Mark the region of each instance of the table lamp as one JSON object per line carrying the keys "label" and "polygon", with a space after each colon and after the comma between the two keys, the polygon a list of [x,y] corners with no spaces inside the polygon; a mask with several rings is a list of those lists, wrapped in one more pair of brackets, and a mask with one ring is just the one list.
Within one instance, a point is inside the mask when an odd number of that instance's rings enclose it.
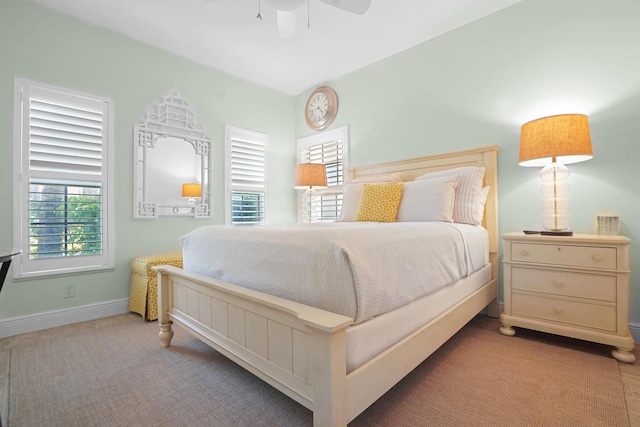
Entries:
{"label": "table lamp", "polygon": [[309,200],[309,222],[311,222],[312,218],[311,210],[312,200],[311,194],[314,189],[325,188],[327,187],[327,182],[325,166],[324,164],[315,164],[307,163],[303,164],[297,164],[295,172],[294,189],[305,189],[305,195]]}
{"label": "table lamp", "polygon": [[202,192],[200,184],[188,183],[182,185],[182,198],[188,198],[187,202],[190,206],[195,204],[197,198],[201,197]]}
{"label": "table lamp", "polygon": [[578,114],[563,114],[536,119],[522,125],[519,152],[519,165],[533,167],[543,167],[540,175],[543,182],[541,191],[543,198],[543,235],[572,235],[570,228],[568,196],[570,189],[566,181],[571,173],[565,164],[580,162],[593,158],[593,153],[587,115]]}

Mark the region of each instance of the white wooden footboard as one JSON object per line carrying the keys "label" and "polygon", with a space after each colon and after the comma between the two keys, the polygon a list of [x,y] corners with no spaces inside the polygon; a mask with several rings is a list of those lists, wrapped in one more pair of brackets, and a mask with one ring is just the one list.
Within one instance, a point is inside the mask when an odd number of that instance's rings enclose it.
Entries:
{"label": "white wooden footboard", "polygon": [[353,322],[351,318],[321,310],[227,283],[169,266],[157,266],[159,289],[158,295],[160,335],[163,346],[168,347],[173,334],[171,324],[176,322],[227,357],[314,412],[314,426],[338,426],[347,424],[346,373],[346,342],[345,329]]}
{"label": "white wooden footboard", "polygon": [[160,332],[159,337],[165,347],[169,346],[173,334],[171,328],[174,321],[224,355],[296,401],[314,412],[314,426],[345,426],[392,387],[452,336],[479,312],[497,297],[497,280],[493,279],[468,297],[394,346],[347,375],[346,368],[346,328],[353,322],[350,318],[279,298],[169,266],[158,266],[158,296]]}

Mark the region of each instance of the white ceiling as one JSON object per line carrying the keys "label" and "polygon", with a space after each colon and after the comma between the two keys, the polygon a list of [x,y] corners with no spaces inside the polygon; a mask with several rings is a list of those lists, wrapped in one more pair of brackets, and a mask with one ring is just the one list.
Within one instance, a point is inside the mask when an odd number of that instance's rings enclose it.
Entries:
{"label": "white ceiling", "polygon": [[[316,0],[311,0],[297,11],[296,35],[290,38],[280,38],[277,30],[276,11],[260,0],[28,0],[96,25],[246,80],[292,95],[296,95],[314,86],[339,77],[516,3],[522,0],[373,0],[370,8],[363,16],[344,11]],[[259,3],[262,20],[257,19]],[[307,28],[307,9],[311,26]]]}

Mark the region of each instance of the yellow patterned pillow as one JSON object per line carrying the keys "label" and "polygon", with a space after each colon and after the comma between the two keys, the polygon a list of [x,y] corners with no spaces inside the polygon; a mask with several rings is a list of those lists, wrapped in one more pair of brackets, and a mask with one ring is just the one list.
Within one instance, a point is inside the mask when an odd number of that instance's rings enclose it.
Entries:
{"label": "yellow patterned pillow", "polygon": [[404,183],[389,183],[387,184],[364,184],[355,219],[355,221],[386,222],[395,222],[402,195],[403,187]]}

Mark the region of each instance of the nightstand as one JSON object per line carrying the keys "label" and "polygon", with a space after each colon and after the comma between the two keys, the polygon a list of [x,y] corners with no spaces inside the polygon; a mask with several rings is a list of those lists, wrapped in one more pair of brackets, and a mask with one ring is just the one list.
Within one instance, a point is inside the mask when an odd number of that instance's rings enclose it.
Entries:
{"label": "nightstand", "polygon": [[628,327],[629,287],[629,239],[623,236],[609,236],[585,234],[576,234],[572,236],[546,236],[518,232],[503,235],[503,288],[504,310],[500,318],[502,325],[500,333],[511,336],[515,334],[514,326],[615,346],[611,356],[622,362],[633,362],[636,358],[631,352],[635,344]]}

